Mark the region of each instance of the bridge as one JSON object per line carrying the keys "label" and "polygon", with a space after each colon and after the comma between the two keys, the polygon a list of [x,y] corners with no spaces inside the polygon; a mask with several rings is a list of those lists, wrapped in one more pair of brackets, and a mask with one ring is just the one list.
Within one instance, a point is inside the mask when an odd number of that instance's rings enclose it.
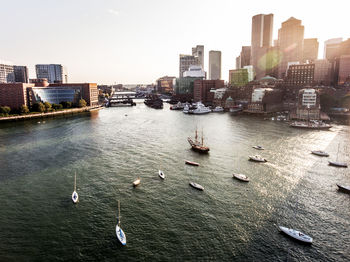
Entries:
{"label": "bridge", "polygon": [[128,91],[124,91],[126,92],[113,92],[109,99],[108,104],[108,106],[133,106],[137,104],[133,102],[133,100],[136,96],[136,92]]}

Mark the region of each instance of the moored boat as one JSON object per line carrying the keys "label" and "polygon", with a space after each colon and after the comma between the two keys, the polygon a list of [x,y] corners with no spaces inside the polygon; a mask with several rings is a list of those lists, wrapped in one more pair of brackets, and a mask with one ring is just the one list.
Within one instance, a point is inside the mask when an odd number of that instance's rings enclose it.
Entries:
{"label": "moored boat", "polygon": [[134,188],[135,187],[139,185],[141,181],[139,176],[133,183]]}
{"label": "moored boat", "polygon": [[241,181],[245,182],[249,182],[249,178],[245,175],[241,174],[235,174],[234,172],[233,177],[234,178],[235,178]]}
{"label": "moored boat", "polygon": [[126,237],[124,231],[121,229],[120,224],[120,203],[118,199],[118,213],[116,229],[116,234],[117,238],[122,245],[126,245]]}
{"label": "moored boat", "polygon": [[208,153],[210,149],[209,148],[209,147],[204,145],[203,131],[202,134],[201,141],[198,140],[198,133],[196,128],[195,135],[195,140],[193,141],[191,137],[188,137],[188,141],[191,146],[192,150],[193,150],[200,153]]}
{"label": "moored boat", "polygon": [[312,122],[310,121],[306,122],[296,121],[292,123],[291,122],[290,127],[296,128],[307,129],[324,130],[330,129],[332,126],[328,124],[321,122]]}
{"label": "moored boat", "polygon": [[186,160],[185,163],[186,164],[188,165],[199,166],[199,163],[198,163],[191,161]]}
{"label": "moored boat", "polygon": [[327,157],[330,155],[324,151],[318,150],[315,151],[311,151],[312,154],[320,156]]}
{"label": "moored boat", "polygon": [[259,150],[263,150],[265,149],[261,146],[257,145],[252,147],[255,149]]}
{"label": "moored boat", "polygon": [[165,175],[164,175],[163,171],[159,170],[158,174],[161,179],[165,179]]}
{"label": "moored boat", "polygon": [[339,192],[340,191],[344,191],[342,192],[349,193],[350,195],[350,186],[346,186],[337,184]]}
{"label": "moored boat", "polygon": [[72,199],[73,203],[77,203],[79,201],[79,197],[77,192],[76,191],[76,173],[75,173],[74,188],[74,190],[72,194]]}
{"label": "moored boat", "polygon": [[281,226],[279,226],[280,230],[289,236],[295,239],[305,243],[311,244],[313,240],[311,237],[299,231],[292,229]]}
{"label": "moored boat", "polygon": [[260,162],[267,162],[267,160],[259,155],[255,155],[253,156],[249,156],[249,160],[251,161]]}
{"label": "moored boat", "polygon": [[213,112],[224,112],[224,108],[220,106],[216,106],[212,111]]}
{"label": "moored boat", "polygon": [[189,185],[198,190],[199,190],[203,191],[204,189],[204,187],[194,182],[190,182],[189,184],[191,184]]}
{"label": "moored boat", "polygon": [[329,161],[328,160],[329,164],[329,165],[337,167],[342,167],[347,168],[348,166],[348,164],[343,162]]}

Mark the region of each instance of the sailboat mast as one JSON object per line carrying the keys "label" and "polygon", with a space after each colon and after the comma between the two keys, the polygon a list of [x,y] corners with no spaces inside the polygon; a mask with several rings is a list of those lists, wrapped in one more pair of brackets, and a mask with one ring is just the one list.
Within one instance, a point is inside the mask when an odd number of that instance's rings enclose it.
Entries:
{"label": "sailboat mast", "polygon": [[74,191],[76,191],[76,173],[75,171],[75,175],[74,186]]}
{"label": "sailboat mast", "polygon": [[118,225],[120,225],[120,202],[118,199]]}
{"label": "sailboat mast", "polygon": [[202,134],[201,141],[203,147],[204,144],[203,139],[204,141],[203,134],[203,128],[202,130]]}
{"label": "sailboat mast", "polygon": [[197,143],[198,137],[197,128],[196,126],[195,136],[195,140]]}

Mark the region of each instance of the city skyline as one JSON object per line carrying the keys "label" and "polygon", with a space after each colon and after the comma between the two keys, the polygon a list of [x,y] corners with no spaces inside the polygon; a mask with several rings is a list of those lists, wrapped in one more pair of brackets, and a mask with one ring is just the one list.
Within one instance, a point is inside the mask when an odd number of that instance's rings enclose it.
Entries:
{"label": "city skyline", "polygon": [[[308,2],[294,1],[290,8],[285,8],[287,4],[274,1],[269,1],[262,3],[253,1],[248,10],[240,12],[234,2],[230,1],[215,2],[211,1],[179,1],[175,3],[168,1],[148,1],[147,4],[140,1],[130,1],[126,3],[121,1],[51,1],[49,6],[40,0],[29,2],[17,0],[10,3],[3,4],[0,14],[6,21],[13,21],[10,26],[4,28],[0,59],[13,62],[13,64],[29,66],[29,78],[35,78],[35,64],[61,64],[67,67],[71,82],[95,82],[102,84],[124,83],[122,84],[154,83],[160,77],[165,75],[178,76],[178,54],[190,54],[190,48],[199,45],[204,45],[204,69],[208,72],[209,49],[222,51],[222,78],[227,82],[229,69],[235,69],[235,57],[240,53],[242,46],[249,46],[251,41],[251,19],[254,15],[272,13],[274,17],[272,40],[277,40],[277,32],[281,27],[281,23],[292,17],[299,19],[305,28],[304,38],[317,38],[320,44],[318,58],[323,58],[323,41],[341,36],[344,40],[350,37],[346,29],[346,11],[335,5],[324,7],[317,6],[317,12],[310,17],[310,10],[314,9],[317,1]],[[218,19],[213,19],[213,14],[217,14]]]}

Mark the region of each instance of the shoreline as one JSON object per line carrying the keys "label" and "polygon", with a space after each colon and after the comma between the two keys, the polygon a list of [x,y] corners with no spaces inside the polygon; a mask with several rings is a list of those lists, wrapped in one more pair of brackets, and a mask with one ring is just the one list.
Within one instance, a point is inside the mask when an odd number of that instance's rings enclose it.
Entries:
{"label": "shoreline", "polygon": [[59,111],[45,113],[33,114],[22,115],[16,116],[0,117],[0,123],[5,122],[19,121],[31,119],[52,117],[64,115],[73,115],[78,114],[84,112],[89,112],[98,110],[102,109],[102,106],[87,106],[89,107],[80,108],[76,108]]}

